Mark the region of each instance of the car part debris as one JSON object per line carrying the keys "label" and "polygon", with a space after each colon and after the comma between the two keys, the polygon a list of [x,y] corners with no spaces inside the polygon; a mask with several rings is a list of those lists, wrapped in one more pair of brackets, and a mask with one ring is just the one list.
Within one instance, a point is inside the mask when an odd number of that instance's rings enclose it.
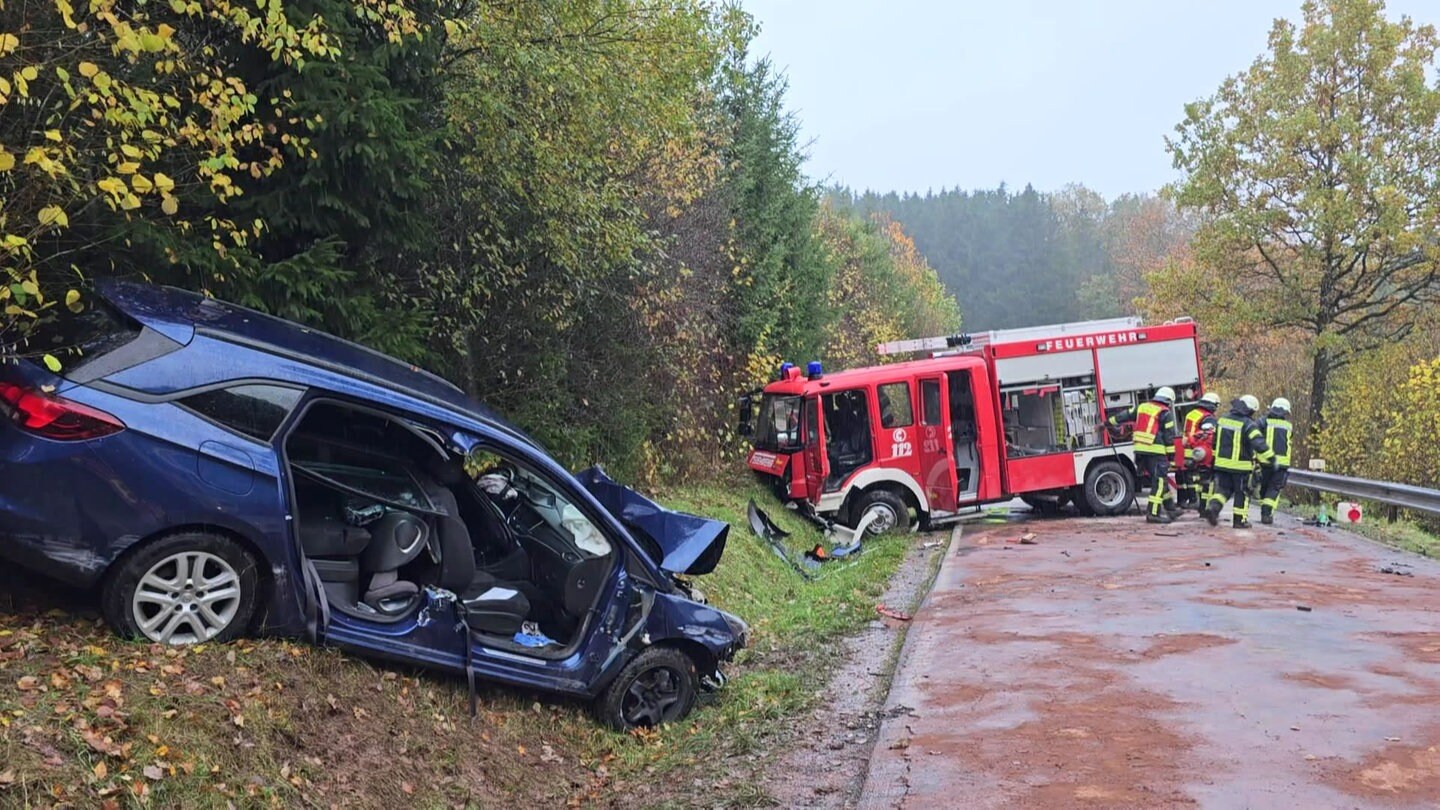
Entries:
{"label": "car part debris", "polygon": [[779,527],[757,506],[753,498],[748,501],[747,520],[753,534],[765,541],[775,555],[785,562],[791,569],[805,579],[812,579],[812,575],[803,564],[792,558],[781,540],[790,534]]}
{"label": "car part debris", "polygon": [[1303,605],[1296,605],[1296,610],[1303,612],[1312,612],[1313,609],[1309,606]]}
{"label": "car part debris", "polygon": [[1402,570],[1411,567],[1405,563],[1392,563],[1387,565],[1383,566],[1378,569],[1379,573],[1391,574],[1401,576],[1414,576],[1414,572],[1410,570]]}
{"label": "car part debris", "polygon": [[912,619],[912,615],[894,610],[883,604],[876,604],[876,612],[881,615],[900,621],[908,622]]}

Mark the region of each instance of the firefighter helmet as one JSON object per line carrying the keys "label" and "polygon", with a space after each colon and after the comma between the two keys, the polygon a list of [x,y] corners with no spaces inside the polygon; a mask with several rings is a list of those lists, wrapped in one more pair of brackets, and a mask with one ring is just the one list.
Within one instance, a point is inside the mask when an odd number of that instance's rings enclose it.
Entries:
{"label": "firefighter helmet", "polygon": [[1199,403],[1207,405],[1213,409],[1218,407],[1220,403],[1220,398],[1218,394],[1213,391],[1208,391],[1199,398]]}
{"label": "firefighter helmet", "polygon": [[1167,385],[1158,389],[1153,396],[1154,400],[1163,402],[1168,405],[1174,402],[1175,395],[1173,389]]}
{"label": "firefighter helmet", "polygon": [[1291,403],[1287,398],[1281,397],[1277,397],[1272,403],[1271,410],[1281,411],[1287,414],[1289,414],[1291,410]]}
{"label": "firefighter helmet", "polygon": [[1252,413],[1259,409],[1259,402],[1257,398],[1252,395],[1244,395],[1239,399],[1248,412]]}

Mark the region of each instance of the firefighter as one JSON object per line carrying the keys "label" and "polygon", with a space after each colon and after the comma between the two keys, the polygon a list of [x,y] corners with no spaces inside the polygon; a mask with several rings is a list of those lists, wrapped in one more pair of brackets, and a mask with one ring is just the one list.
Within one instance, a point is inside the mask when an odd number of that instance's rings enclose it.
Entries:
{"label": "firefighter", "polygon": [[1111,417],[1108,422],[1114,429],[1125,423],[1134,422],[1133,437],[1135,457],[1143,475],[1149,477],[1151,490],[1148,500],[1147,523],[1171,524],[1180,510],[1172,498],[1167,498],[1168,488],[1169,457],[1177,434],[1173,412],[1174,390],[1168,386],[1159,388],[1150,400]]}
{"label": "firefighter", "polygon": [[1228,500],[1234,499],[1233,528],[1249,528],[1247,493],[1248,480],[1255,461],[1272,466],[1275,458],[1266,442],[1264,434],[1253,417],[1259,406],[1259,401],[1252,395],[1245,395],[1231,402],[1231,410],[1228,415],[1217,420],[1214,444],[1214,486],[1202,516],[1213,526],[1217,526],[1220,512]]}
{"label": "firefighter", "polygon": [[1265,416],[1258,420],[1258,425],[1264,436],[1266,443],[1274,455],[1274,463],[1261,468],[1260,477],[1261,523],[1267,525],[1274,524],[1273,515],[1278,502],[1278,497],[1286,482],[1290,462],[1293,427],[1289,420],[1291,407],[1289,400],[1279,396],[1273,402]]}
{"label": "firefighter", "polygon": [[1202,509],[1212,469],[1210,453],[1213,446],[1213,434],[1216,420],[1215,413],[1220,403],[1219,395],[1211,390],[1200,397],[1195,407],[1188,411],[1183,422],[1183,446],[1186,457],[1183,472],[1177,477],[1180,490],[1178,504],[1183,508]]}

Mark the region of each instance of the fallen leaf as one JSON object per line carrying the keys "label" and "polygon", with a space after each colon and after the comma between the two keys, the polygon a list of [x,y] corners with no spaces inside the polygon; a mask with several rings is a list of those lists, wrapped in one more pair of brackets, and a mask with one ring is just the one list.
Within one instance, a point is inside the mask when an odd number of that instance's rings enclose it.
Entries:
{"label": "fallen leaf", "polygon": [[413,795],[415,789],[414,788],[413,784],[407,781],[403,781],[401,785],[401,791],[408,795]]}
{"label": "fallen leaf", "polygon": [[0,772],[0,788],[8,787],[14,784],[16,780],[14,769],[7,769]]}
{"label": "fallen leaf", "polygon": [[40,680],[35,676],[28,675],[22,677],[17,680],[17,687],[22,691],[32,691],[40,688],[41,684]]}
{"label": "fallen leaf", "polygon": [[108,768],[105,762],[102,760],[96,763],[92,771],[96,779],[102,780],[105,779],[108,774]]}
{"label": "fallen leaf", "polygon": [[152,764],[144,767],[142,772],[145,777],[154,781],[159,781],[163,779],[165,775],[163,769],[156,765]]}

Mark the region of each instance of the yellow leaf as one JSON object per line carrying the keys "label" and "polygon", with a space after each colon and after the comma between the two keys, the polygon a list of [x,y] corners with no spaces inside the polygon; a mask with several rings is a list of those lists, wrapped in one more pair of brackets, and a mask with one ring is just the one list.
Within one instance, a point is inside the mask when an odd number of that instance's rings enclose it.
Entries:
{"label": "yellow leaf", "polygon": [[101,780],[105,779],[108,773],[108,769],[106,763],[102,760],[97,762],[93,769],[93,773],[97,779]]}
{"label": "yellow leaf", "polygon": [[153,184],[143,174],[137,174],[131,179],[131,184],[134,190],[138,193],[145,193],[149,191],[153,188]]}
{"label": "yellow leaf", "polygon": [[167,215],[174,215],[178,210],[178,199],[172,195],[167,195],[162,199],[161,210]]}
{"label": "yellow leaf", "polygon": [[60,130],[47,130],[44,134],[45,138],[52,141],[58,142],[62,141],[62,136]]}
{"label": "yellow leaf", "polygon": [[31,280],[26,280],[21,282],[21,289],[26,293],[32,296],[39,296],[39,288],[35,281]]}
{"label": "yellow leaf", "polygon": [[133,194],[126,193],[120,200],[120,207],[124,210],[128,211],[141,207],[141,200]]}
{"label": "yellow leaf", "polygon": [[15,156],[4,149],[0,147],[0,171],[9,171],[15,166],[16,162]]}
{"label": "yellow leaf", "polygon": [[174,181],[163,173],[156,172],[153,179],[154,184],[160,191],[169,193],[174,187]]}
{"label": "yellow leaf", "polygon": [[127,190],[124,181],[113,177],[109,177],[95,183],[99,189],[114,195],[122,194]]}
{"label": "yellow leaf", "polygon": [[5,56],[19,47],[19,39],[14,33],[4,33],[0,35],[0,56]]}
{"label": "yellow leaf", "polygon": [[120,174],[134,174],[139,168],[139,163],[131,161],[119,163],[117,170]]}
{"label": "yellow leaf", "polygon": [[98,72],[98,67],[93,62],[83,61],[78,66],[78,70],[81,75],[86,78],[93,78]]}
{"label": "yellow leaf", "polygon": [[[78,304],[81,298],[81,295],[78,290],[71,289],[67,293],[65,299],[66,306],[72,308]],[[89,649],[93,654],[100,655],[104,655],[105,651],[101,648],[97,647],[93,647]]]}
{"label": "yellow leaf", "polygon": [[141,150],[133,145],[126,143],[128,144],[122,144],[120,148],[124,155],[133,158],[140,158],[142,154]]}
{"label": "yellow leaf", "polygon": [[68,217],[61,207],[56,205],[52,205],[42,208],[38,213],[38,220],[42,226],[46,226],[54,224],[60,227],[68,227]]}
{"label": "yellow leaf", "polygon": [[20,74],[26,81],[34,81],[38,76],[38,69],[34,66],[27,66],[21,69]]}

